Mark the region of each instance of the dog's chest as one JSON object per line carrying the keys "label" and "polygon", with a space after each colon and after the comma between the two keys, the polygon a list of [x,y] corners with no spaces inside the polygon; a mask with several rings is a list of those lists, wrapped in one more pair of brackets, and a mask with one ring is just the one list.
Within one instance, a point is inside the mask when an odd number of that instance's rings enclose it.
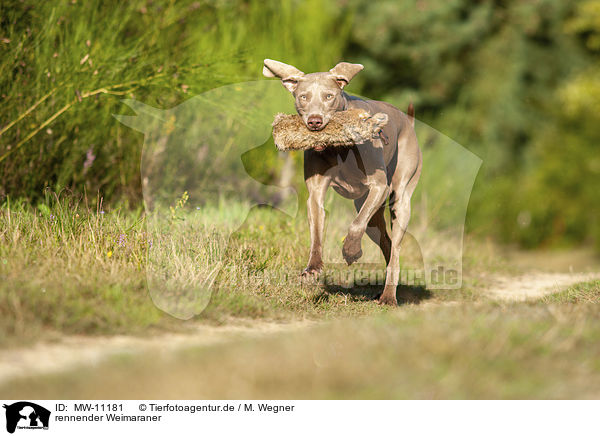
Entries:
{"label": "dog's chest", "polygon": [[365,195],[368,191],[368,187],[366,184],[366,177],[362,171],[358,168],[354,162],[346,162],[335,167],[335,172],[332,179],[331,186],[338,194],[346,198],[353,199],[358,199]]}

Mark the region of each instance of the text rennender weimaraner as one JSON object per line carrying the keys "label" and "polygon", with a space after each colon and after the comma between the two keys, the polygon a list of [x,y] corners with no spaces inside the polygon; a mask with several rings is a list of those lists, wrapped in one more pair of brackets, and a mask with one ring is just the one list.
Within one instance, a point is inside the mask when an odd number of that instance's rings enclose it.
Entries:
{"label": "text rennender weimaraner", "polygon": [[[414,129],[414,115],[411,105],[407,115],[388,103],[357,98],[346,94],[343,89],[357,73],[363,69],[363,65],[341,62],[327,72],[306,74],[291,65],[265,58],[262,74],[267,77],[278,77],[294,97],[296,109],[309,130],[320,130],[326,126],[334,112],[354,108],[364,109],[371,114],[382,112],[388,114],[388,121],[380,138],[354,147],[332,147],[321,149],[309,149],[304,152],[304,176],[309,195],[307,205],[311,240],[310,257],[303,275],[308,276],[319,274],[323,266],[322,257],[322,245],[325,220],[324,199],[329,185],[339,194],[354,201],[358,214],[349,227],[342,251],[345,260],[350,265],[362,256],[361,239],[365,232],[381,248],[387,265],[385,286],[379,304],[397,305],[396,292],[400,274],[399,259],[400,245],[408,225],[411,210],[410,201],[420,176],[422,164],[422,158]],[[391,238],[387,230],[384,215],[385,202],[388,197],[391,219]]]}

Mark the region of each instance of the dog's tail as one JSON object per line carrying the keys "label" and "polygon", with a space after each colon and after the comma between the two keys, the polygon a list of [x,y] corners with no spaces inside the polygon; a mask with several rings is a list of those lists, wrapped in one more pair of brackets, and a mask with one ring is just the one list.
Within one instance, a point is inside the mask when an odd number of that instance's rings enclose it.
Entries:
{"label": "dog's tail", "polygon": [[415,121],[415,113],[414,106],[412,102],[410,102],[406,113],[410,121],[412,126],[414,127]]}

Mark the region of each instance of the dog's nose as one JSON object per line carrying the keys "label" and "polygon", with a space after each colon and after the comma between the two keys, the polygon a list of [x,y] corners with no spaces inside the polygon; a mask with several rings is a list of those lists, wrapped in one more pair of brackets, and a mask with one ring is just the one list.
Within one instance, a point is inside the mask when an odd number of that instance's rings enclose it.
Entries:
{"label": "dog's nose", "polygon": [[317,115],[312,115],[308,117],[307,123],[308,127],[313,130],[316,130],[321,128],[323,124],[323,119],[321,116]]}

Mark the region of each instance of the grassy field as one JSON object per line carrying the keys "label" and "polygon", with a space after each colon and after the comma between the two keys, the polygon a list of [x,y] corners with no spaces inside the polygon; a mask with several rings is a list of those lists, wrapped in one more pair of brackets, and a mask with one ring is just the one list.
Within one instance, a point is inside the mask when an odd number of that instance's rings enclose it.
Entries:
{"label": "grassy field", "polygon": [[[24,204],[7,202],[1,207],[0,282],[0,336],[3,345],[36,340],[62,334],[96,334],[141,333],[153,328],[168,329],[185,329],[185,323],[166,315],[156,308],[149,297],[146,285],[147,250],[160,250],[153,233],[149,232],[142,211],[135,213],[103,209],[100,199],[76,201],[72,198],[49,193],[45,201],[34,208]],[[378,306],[373,302],[381,286],[352,287],[348,281],[333,281],[326,284],[300,282],[299,277],[308,256],[309,238],[304,213],[293,219],[267,208],[254,208],[244,222],[218,250],[223,250],[224,261],[207,307],[196,319],[219,324],[232,317],[274,319],[325,319],[385,312],[387,308]],[[166,237],[188,252],[187,262],[180,272],[183,281],[201,280],[203,261],[214,248],[214,240],[225,240],[242,208],[214,205],[199,210],[181,209],[174,213],[187,217],[171,224]],[[448,300],[471,298],[470,290],[429,292],[419,287],[404,286],[398,296],[405,300],[423,299]],[[284,271],[290,279],[277,283],[254,278],[280,275]],[[224,286],[232,276],[244,278],[234,287]],[[177,252],[159,252],[159,257],[171,256],[169,261],[176,262]],[[364,265],[357,265],[350,269],[342,268],[345,273],[366,269]],[[377,270],[382,278],[384,264],[366,266]],[[469,263],[483,265],[486,260],[471,258]],[[189,259],[200,259],[190,265]]]}
{"label": "grassy field", "polygon": [[[121,355],[93,368],[84,367],[63,373],[15,379],[0,386],[1,397],[139,398],[148,397],[184,398],[239,397],[268,398],[591,398],[600,395],[600,319],[598,315],[600,281],[584,283],[536,300],[521,302],[504,302],[490,299],[484,291],[492,275],[509,276],[528,271],[501,254],[496,247],[469,240],[466,246],[464,287],[459,291],[431,291],[419,286],[399,286],[400,308],[380,307],[374,300],[382,286],[358,286],[342,279],[324,284],[289,280],[278,284],[254,278],[285,271],[296,278],[304,266],[309,244],[304,213],[293,219],[267,208],[256,208],[224,244],[216,248],[211,241],[225,239],[244,207],[213,205],[197,210],[181,203],[172,210],[168,240],[197,260],[220,250],[224,260],[206,310],[188,322],[176,319],[155,308],[145,284],[149,250],[159,250],[159,256],[173,256],[171,251],[162,252],[142,210],[136,213],[103,208],[101,199],[80,199],[50,193],[36,208],[20,203],[5,202],[0,213],[0,344],[5,351],[39,341],[51,343],[66,335],[84,335],[89,338],[122,334],[150,337],[160,332],[191,333],[197,325],[226,326],[272,322],[289,325],[300,321],[303,327],[257,337],[235,336],[209,347],[189,347],[151,359],[144,355]],[[189,265],[181,261],[180,279],[195,281],[204,265],[201,261]],[[409,237],[404,252],[404,262],[418,265],[420,260]],[[383,264],[343,268],[359,275],[370,269],[383,270]],[[222,285],[232,276],[241,278],[233,288]],[[555,270],[556,264],[543,259],[550,267]]]}

